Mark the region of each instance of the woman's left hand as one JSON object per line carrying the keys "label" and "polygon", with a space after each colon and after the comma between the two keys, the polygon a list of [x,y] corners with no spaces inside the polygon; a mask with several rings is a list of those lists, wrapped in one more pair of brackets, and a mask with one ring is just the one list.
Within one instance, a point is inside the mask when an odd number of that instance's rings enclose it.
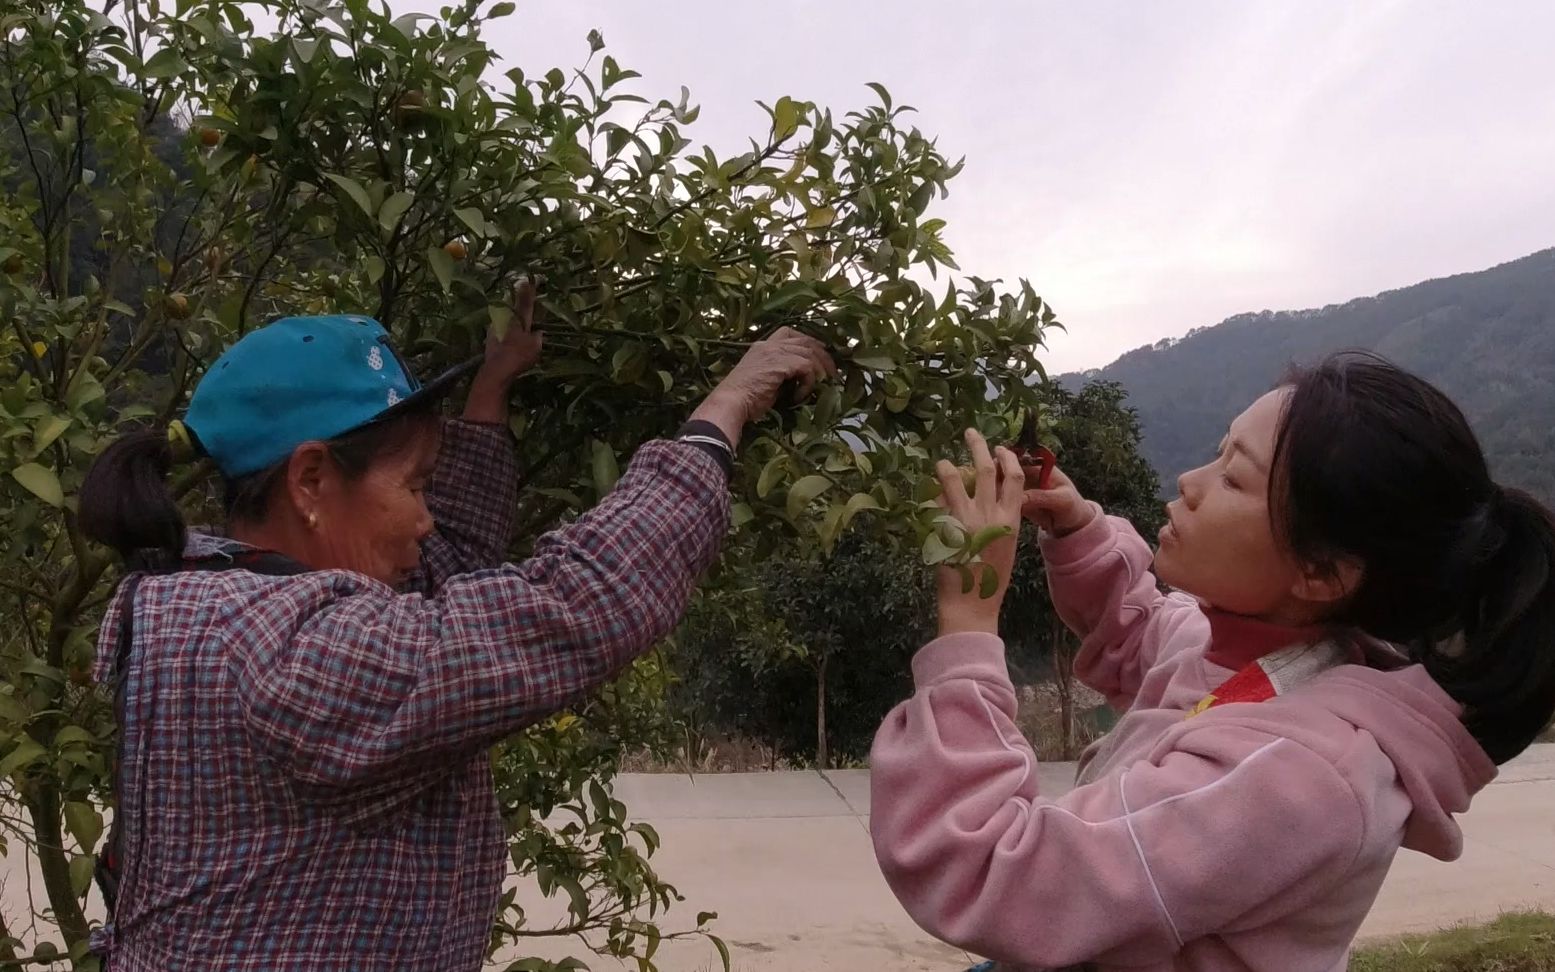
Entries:
{"label": "woman's left hand", "polygon": [[513,292],[511,321],[505,332],[499,335],[495,329],[488,334],[484,359],[472,382],[463,417],[466,421],[490,424],[505,424],[509,414],[509,399],[513,382],[539,361],[543,345],[543,335],[534,329],[536,295],[534,286],[528,279],[519,283]]}
{"label": "woman's left hand", "polygon": [[[981,552],[981,563],[972,565],[979,582],[966,592],[962,573],[954,567],[940,567],[937,579],[940,635],[971,631],[997,634],[1000,609],[1011,578],[1025,492],[1025,475],[1014,452],[1002,447],[991,452],[984,438],[971,428],[965,433],[976,474],[974,491],[969,497],[959,469],[947,460],[939,462],[935,470],[942,487],[941,505],[963,525],[969,537],[988,527],[1007,527],[1009,533],[987,545]],[[999,578],[993,596],[981,597],[982,571],[995,570]]]}

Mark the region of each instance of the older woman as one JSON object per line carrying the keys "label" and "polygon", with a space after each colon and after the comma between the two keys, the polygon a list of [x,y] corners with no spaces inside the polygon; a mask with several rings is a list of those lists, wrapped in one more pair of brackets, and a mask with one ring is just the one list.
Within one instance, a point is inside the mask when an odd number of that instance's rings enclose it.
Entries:
{"label": "older woman", "polygon": [[[509,384],[539,358],[532,291],[523,291],[516,328],[489,344],[461,420],[440,422],[433,407],[452,379],[421,386],[408,372],[377,322],[359,317],[290,318],[250,333],[213,364],[194,393],[185,419],[166,432],[133,432],[103,452],[80,494],[82,525],[138,568],[117,593],[101,629],[99,678],[115,685],[121,732],[117,813],[103,882],[112,918],[94,942],[115,972],[200,970],[475,970],[481,965],[505,870],[504,834],[485,751],[496,741],[583,697],[671,630],[727,529],[727,479],[743,425],[768,410],[785,380],[808,386],[833,368],[821,345],[786,331],[753,346],[674,439],[643,445],[611,496],[574,523],[539,539],[529,560],[503,564],[515,502],[515,458],[505,426]],[[226,479],[228,520],[224,538],[187,532],[163,480],[180,453],[209,456]]]}

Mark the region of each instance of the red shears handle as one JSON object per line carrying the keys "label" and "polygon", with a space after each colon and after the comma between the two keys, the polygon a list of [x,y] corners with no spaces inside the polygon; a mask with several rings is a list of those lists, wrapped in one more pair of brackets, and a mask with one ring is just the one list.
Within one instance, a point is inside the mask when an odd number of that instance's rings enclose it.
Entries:
{"label": "red shears handle", "polygon": [[1039,472],[1037,485],[1040,490],[1049,488],[1052,471],[1056,466],[1056,456],[1052,451],[1045,447],[1039,445],[1034,447],[1025,447],[1017,449],[1017,457],[1023,468],[1037,468]]}

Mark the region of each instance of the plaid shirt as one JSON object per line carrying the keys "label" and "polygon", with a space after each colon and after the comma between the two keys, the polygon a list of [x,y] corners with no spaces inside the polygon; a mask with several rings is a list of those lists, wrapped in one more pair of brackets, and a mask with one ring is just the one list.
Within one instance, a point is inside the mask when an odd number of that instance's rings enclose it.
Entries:
{"label": "plaid shirt", "polygon": [[[447,426],[439,468],[427,493],[439,532],[425,544],[420,593],[401,593],[354,572],[322,571],[279,577],[239,569],[145,577],[134,600],[133,650],[127,673],[119,812],[124,822],[118,914],[97,937],[114,972],[376,970],[477,970],[483,961],[505,872],[506,843],[485,750],[502,738],[578,700],[675,627],[697,577],[714,559],[729,518],[725,477],[711,457],[691,445],[657,441],[643,446],[613,493],[578,521],[539,539],[529,561],[501,564],[515,504],[515,459],[506,431],[454,422]],[[122,597],[115,597],[101,630],[97,678],[110,683]],[[232,542],[195,536],[191,545],[206,554]]]}

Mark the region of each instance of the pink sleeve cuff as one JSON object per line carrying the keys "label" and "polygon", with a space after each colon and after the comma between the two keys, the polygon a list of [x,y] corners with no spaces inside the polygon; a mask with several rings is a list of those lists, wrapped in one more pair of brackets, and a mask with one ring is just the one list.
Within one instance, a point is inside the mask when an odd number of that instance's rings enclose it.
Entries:
{"label": "pink sleeve cuff", "polygon": [[921,648],[912,661],[912,670],[916,687],[920,689],[948,680],[962,678],[1009,683],[1003,639],[996,635],[978,632],[970,632],[939,637]]}
{"label": "pink sleeve cuff", "polygon": [[1075,532],[1061,538],[1054,537],[1045,531],[1041,533],[1039,542],[1041,553],[1050,566],[1055,565],[1062,566],[1082,560],[1111,534],[1113,529],[1110,519],[1098,504],[1090,502],[1094,515],[1088,524]]}

